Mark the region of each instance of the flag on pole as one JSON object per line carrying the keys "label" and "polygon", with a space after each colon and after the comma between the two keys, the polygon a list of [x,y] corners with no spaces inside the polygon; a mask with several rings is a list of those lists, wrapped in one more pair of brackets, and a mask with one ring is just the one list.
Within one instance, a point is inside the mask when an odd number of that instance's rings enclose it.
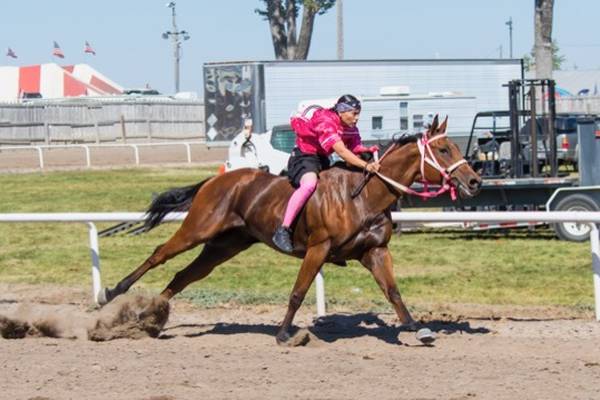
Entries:
{"label": "flag on pole", "polygon": [[16,59],[17,57],[17,56],[13,50],[9,47],[7,51],[6,56],[9,57]]}
{"label": "flag on pole", "polygon": [[96,55],[96,53],[87,40],[86,42],[85,40],[85,44],[84,51],[85,53],[89,53],[93,55]]}
{"label": "flag on pole", "polygon": [[59,45],[55,40],[54,42],[52,54],[52,55],[60,58],[64,58],[64,54]]}

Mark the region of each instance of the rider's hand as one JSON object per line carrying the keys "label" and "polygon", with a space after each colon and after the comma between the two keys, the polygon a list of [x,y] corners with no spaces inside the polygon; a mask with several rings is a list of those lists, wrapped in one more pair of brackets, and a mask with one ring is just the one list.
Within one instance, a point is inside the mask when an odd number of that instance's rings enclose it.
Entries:
{"label": "rider's hand", "polygon": [[365,170],[370,173],[374,173],[379,171],[380,167],[380,166],[379,162],[371,162],[366,165]]}
{"label": "rider's hand", "polygon": [[368,148],[368,151],[372,153],[375,153],[379,151],[379,147],[377,145],[373,145]]}

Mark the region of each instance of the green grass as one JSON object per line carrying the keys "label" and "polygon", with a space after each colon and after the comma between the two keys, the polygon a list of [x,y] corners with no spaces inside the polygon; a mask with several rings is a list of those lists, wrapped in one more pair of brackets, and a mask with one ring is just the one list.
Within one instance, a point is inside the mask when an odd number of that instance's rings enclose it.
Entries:
{"label": "green grass", "polygon": [[[471,232],[431,231],[395,236],[389,244],[395,260],[395,273],[403,296],[408,304],[431,304],[468,303],[513,305],[564,306],[580,309],[592,309],[593,301],[589,245],[557,241],[549,229],[531,233],[524,231],[476,234]],[[0,212],[143,211],[148,204],[152,194],[173,187],[189,185],[213,174],[215,168],[171,169],[133,169],[106,171],[58,172],[39,174],[0,175]],[[87,230],[85,224],[16,224],[0,223],[0,282],[55,284],[74,286],[90,286],[90,264]],[[285,304],[298,270],[300,260],[281,255],[262,245],[255,246],[219,267],[207,278],[190,286],[181,295],[203,305],[212,306],[227,302],[242,304]],[[103,284],[113,285],[141,263],[157,245],[165,241],[177,229],[177,224],[165,224],[147,234],[133,237],[121,236],[100,239]],[[369,310],[391,310],[369,273],[356,262],[350,262],[348,269],[327,264],[325,270],[327,301],[338,308]],[[166,286],[175,273],[187,265],[201,249],[194,249],[147,273],[136,286],[157,292]],[[312,290],[307,297],[308,304],[314,301]]]}

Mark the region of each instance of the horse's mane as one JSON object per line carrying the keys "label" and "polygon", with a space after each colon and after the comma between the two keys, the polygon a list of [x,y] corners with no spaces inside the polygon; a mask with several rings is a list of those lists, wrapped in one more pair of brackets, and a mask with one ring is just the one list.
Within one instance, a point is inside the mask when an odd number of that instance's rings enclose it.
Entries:
{"label": "horse's mane", "polygon": [[394,143],[399,145],[402,146],[409,143],[413,143],[417,142],[421,138],[423,134],[420,131],[419,133],[415,133],[411,134],[405,133],[402,134],[397,136],[395,134],[390,143],[390,144]]}
{"label": "horse's mane", "polygon": [[422,137],[423,133],[415,133],[411,134],[407,133],[400,134],[394,134],[392,138],[388,143],[382,144],[380,150],[382,154],[390,147],[396,145],[399,147],[401,147],[407,144],[416,142]]}

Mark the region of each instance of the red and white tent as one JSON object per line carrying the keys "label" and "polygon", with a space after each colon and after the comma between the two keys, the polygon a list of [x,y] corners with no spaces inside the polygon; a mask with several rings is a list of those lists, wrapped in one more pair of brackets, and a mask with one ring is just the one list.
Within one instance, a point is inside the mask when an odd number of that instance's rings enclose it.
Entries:
{"label": "red and white tent", "polygon": [[19,67],[5,66],[0,68],[0,100],[11,101],[19,99],[23,93],[28,92],[40,93],[43,98],[56,98],[80,96],[101,96],[122,93],[123,88],[86,64],[81,64],[62,66],[52,63]]}

